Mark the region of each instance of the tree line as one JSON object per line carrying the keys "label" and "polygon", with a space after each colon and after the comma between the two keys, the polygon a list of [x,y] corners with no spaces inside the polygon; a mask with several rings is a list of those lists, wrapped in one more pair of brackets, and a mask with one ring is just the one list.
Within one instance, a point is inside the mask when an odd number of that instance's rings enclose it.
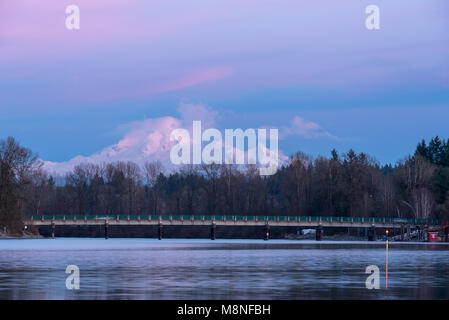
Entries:
{"label": "tree line", "polygon": [[36,155],[30,150],[19,145],[13,137],[0,141],[0,225],[16,228],[20,226],[21,218],[33,215],[139,215],[157,214],[259,215],[338,216],[418,218],[449,219],[449,141],[435,137],[427,144],[424,140],[419,143],[414,153],[393,165],[381,165],[372,157],[364,153],[357,153],[353,150],[340,154],[333,150],[328,158],[322,156],[315,158],[301,152],[295,154],[272,176],[260,176],[256,166],[247,164],[244,168],[233,165],[186,165],[168,173],[160,162],[146,162],[142,167],[132,162],[105,163],[100,165],[88,163],[78,165],[63,178],[64,183],[57,183],[54,177],[44,170]]}

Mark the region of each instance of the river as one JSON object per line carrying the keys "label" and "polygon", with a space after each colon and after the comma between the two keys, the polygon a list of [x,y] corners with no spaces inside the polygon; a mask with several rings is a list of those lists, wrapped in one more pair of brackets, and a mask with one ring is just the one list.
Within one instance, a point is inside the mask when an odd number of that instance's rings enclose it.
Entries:
{"label": "river", "polygon": [[[388,258],[388,289],[385,282],[386,251],[384,242],[348,242],[276,240],[201,240],[165,239],[160,241],[153,239],[88,239],[59,238],[55,239],[10,239],[0,240],[0,299],[449,299],[449,245],[442,243],[390,243]],[[80,290],[70,290],[66,288],[66,269],[67,265],[76,265],[80,272]],[[368,265],[378,265],[380,272],[380,289],[367,290],[365,283],[368,276],[365,272]]]}

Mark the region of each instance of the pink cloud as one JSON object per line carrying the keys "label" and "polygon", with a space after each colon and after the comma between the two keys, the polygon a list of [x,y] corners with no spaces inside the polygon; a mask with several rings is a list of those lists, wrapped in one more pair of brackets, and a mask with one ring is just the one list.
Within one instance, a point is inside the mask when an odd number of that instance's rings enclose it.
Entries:
{"label": "pink cloud", "polygon": [[324,129],[318,124],[314,122],[305,120],[301,117],[296,115],[291,122],[289,126],[285,126],[281,128],[280,133],[280,138],[285,138],[291,136],[297,136],[305,138],[314,138],[325,137],[335,139],[338,137],[332,135]]}
{"label": "pink cloud", "polygon": [[[234,69],[228,66],[213,66],[195,70],[183,76],[168,81],[161,85],[147,85],[141,88],[128,90],[122,88],[122,91],[110,93],[106,93],[97,98],[93,98],[94,101],[105,101],[123,98],[144,96],[181,90],[187,88],[209,82],[223,79],[230,76],[234,73]],[[155,80],[153,79],[149,79],[150,82]]]}
{"label": "pink cloud", "polygon": [[[193,11],[188,14],[182,11],[170,10],[165,1],[161,0],[155,0],[144,2],[133,0],[116,0],[112,1],[102,0],[91,1],[87,0],[68,1],[62,0],[57,3],[53,0],[28,1],[24,0],[5,0],[9,3],[1,8],[0,31],[0,38],[5,42],[0,53],[0,60],[16,61],[25,60],[47,60],[52,58],[69,59],[80,54],[96,54],[99,48],[113,48],[123,46],[124,43],[149,41],[183,32],[208,21],[213,21],[213,17],[204,10]],[[75,3],[80,9],[81,29],[76,31],[66,30],[65,23],[66,16],[65,7]],[[146,11],[147,15],[141,13]]]}
{"label": "pink cloud", "polygon": [[230,67],[226,66],[218,66],[216,67],[211,67],[195,70],[188,74],[182,77],[167,83],[159,86],[149,87],[144,89],[140,89],[134,92],[133,95],[144,95],[161,93],[180,90],[186,88],[201,84],[206,82],[223,79],[233,74],[234,70]]}
{"label": "pink cloud", "polygon": [[[205,25],[217,22],[217,18],[224,14],[228,14],[242,4],[237,1],[230,1],[222,4],[196,5],[184,5],[179,2],[177,7],[169,1],[159,0],[142,1],[134,0],[79,0],[75,1],[63,0],[57,2],[50,0],[31,1],[27,0],[3,0],[0,6],[0,37],[4,43],[0,52],[0,60],[16,61],[25,60],[49,60],[53,58],[68,59],[78,55],[98,54],[99,49],[123,47],[125,43],[135,43],[150,42],[159,39],[165,40],[173,36],[177,38],[192,31],[196,28],[202,29]],[[66,29],[65,24],[66,15],[65,10],[66,6],[76,4],[80,9],[81,29],[76,31],[70,31]]]}
{"label": "pink cloud", "polygon": [[192,122],[196,120],[200,120],[202,122],[202,126],[207,128],[212,127],[216,125],[216,119],[219,113],[208,106],[204,104],[181,103],[177,110],[183,120],[184,125],[188,127],[192,127]]}

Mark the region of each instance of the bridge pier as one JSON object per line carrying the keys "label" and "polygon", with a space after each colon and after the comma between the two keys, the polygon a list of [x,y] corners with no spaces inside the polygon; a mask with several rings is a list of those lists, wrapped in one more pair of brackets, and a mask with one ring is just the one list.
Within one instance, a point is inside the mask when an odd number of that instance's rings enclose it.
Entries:
{"label": "bridge pier", "polygon": [[55,224],[53,221],[51,224],[51,235],[52,239],[55,239]]}
{"label": "bridge pier", "polygon": [[109,237],[109,225],[107,221],[106,221],[104,225],[105,235],[105,239],[108,239]]}
{"label": "bridge pier", "polygon": [[158,226],[158,240],[162,240],[162,233],[163,227],[162,223],[159,223]]}
{"label": "bridge pier", "polygon": [[320,225],[318,225],[316,229],[316,241],[321,241],[322,239],[322,226]]}
{"label": "bridge pier", "polygon": [[[314,228],[316,232],[316,241],[324,239],[324,228],[341,228],[347,235],[358,234],[363,237],[365,231],[365,240],[376,241],[376,227],[383,229],[389,228],[391,232],[390,236],[400,233],[396,239],[406,240],[418,233],[420,241],[426,241],[428,237],[429,227],[437,228],[436,221],[430,221],[426,224],[410,219],[395,220],[389,219],[373,221],[371,218],[362,220],[358,220],[351,223],[351,219],[333,218],[313,219],[287,217],[256,216],[258,218],[243,218],[236,219],[236,216],[223,216],[223,218],[211,216],[162,216],[146,218],[135,216],[129,219],[118,219],[114,217],[92,216],[86,220],[70,216],[40,216],[24,220],[24,225],[31,226],[43,226],[47,233],[48,238],[56,238],[55,225],[73,226],[72,231],[82,236],[82,226],[95,226],[96,231],[102,233],[104,227],[104,238],[109,239],[109,220],[115,231],[115,226],[132,225],[152,226],[148,229],[158,232],[157,238],[162,240],[163,232],[163,223],[168,223],[175,226],[182,225],[197,225],[201,224],[203,228],[209,226],[211,240],[217,239],[216,232],[216,227],[233,226],[251,226],[259,229],[263,240],[270,240],[270,228],[273,223],[277,227],[288,227],[292,230],[306,228]],[[449,223],[440,222],[438,228],[443,234],[445,241],[449,241]]]}
{"label": "bridge pier", "polygon": [[374,225],[372,225],[368,230],[368,241],[375,241],[376,239],[376,229]]}
{"label": "bridge pier", "polygon": [[270,231],[270,227],[268,223],[265,224],[264,235],[264,240],[267,241],[269,240]]}
{"label": "bridge pier", "polygon": [[215,240],[216,238],[216,224],[214,223],[212,223],[211,228],[210,238],[211,240]]}

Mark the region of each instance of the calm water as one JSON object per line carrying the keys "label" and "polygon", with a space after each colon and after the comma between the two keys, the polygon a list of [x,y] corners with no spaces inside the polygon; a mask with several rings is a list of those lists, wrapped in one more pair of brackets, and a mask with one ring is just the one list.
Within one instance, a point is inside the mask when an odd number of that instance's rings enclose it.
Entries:
{"label": "calm water", "polygon": [[[267,242],[251,240],[178,240],[130,239],[40,239],[36,240],[0,240],[0,299],[449,299],[449,246],[445,244],[409,244],[391,243],[389,253],[388,289],[385,289],[385,244],[380,242],[328,242],[271,240]],[[381,271],[380,290],[368,290],[365,286],[365,267],[377,264]],[[65,268],[72,263],[80,268],[80,290],[75,291],[67,290],[65,284],[66,277]]]}

